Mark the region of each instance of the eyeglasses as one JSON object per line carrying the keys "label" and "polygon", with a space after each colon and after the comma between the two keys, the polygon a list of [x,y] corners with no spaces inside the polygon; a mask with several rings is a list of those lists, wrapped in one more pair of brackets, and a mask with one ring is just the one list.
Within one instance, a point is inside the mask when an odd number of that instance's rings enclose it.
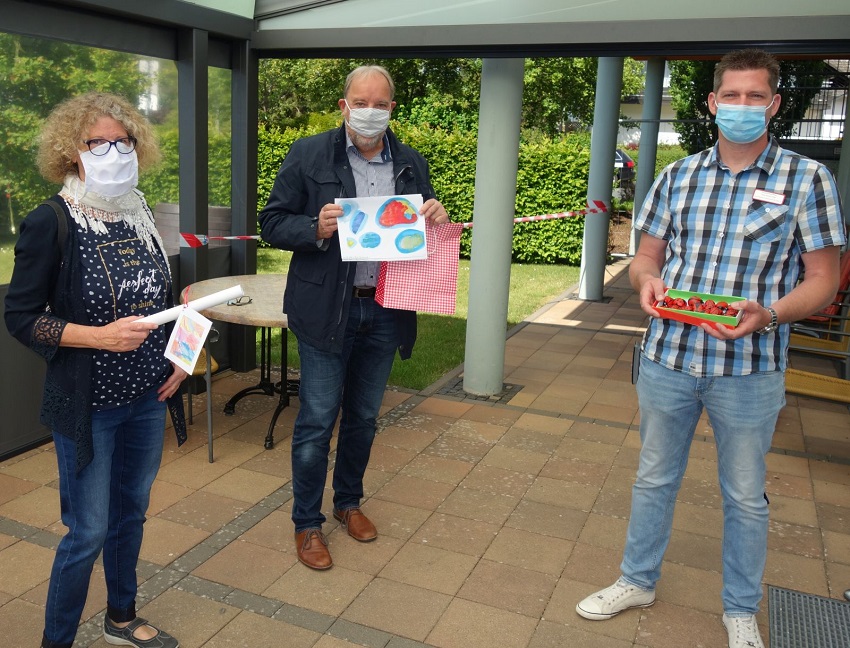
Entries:
{"label": "eyeglasses", "polygon": [[243,306],[252,303],[252,297],[245,295],[238,298],[229,300],[225,303],[229,306],[233,305],[234,306]]}
{"label": "eyeglasses", "polygon": [[105,156],[113,145],[120,154],[129,154],[134,150],[137,142],[136,138],[129,136],[128,137],[120,138],[113,141],[101,138],[92,138],[83,142],[92,154],[98,156]]}

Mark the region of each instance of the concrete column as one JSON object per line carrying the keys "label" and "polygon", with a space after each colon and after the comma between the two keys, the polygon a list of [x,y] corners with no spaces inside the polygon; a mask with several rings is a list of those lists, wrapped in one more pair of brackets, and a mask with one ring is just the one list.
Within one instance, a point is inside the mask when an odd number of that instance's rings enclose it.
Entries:
{"label": "concrete column", "polygon": [[843,213],[845,222],[850,223],[850,99],[845,104],[845,120],[843,130],[843,134],[839,165],[836,181],[842,199]]}
{"label": "concrete column", "polygon": [[[660,58],[650,58],[647,63],[641,125],[640,152],[634,200],[634,214],[637,214],[647,195],[655,177],[655,168],[657,156],[657,146],[660,123],[665,60]],[[630,254],[634,255],[638,249],[640,233],[632,227],[630,239]]]}
{"label": "concrete column", "polygon": [[513,224],[515,206],[524,70],[524,59],[484,59],[482,67],[479,124],[474,202],[474,213],[463,389],[476,395],[494,395],[502,390],[504,365]]}
{"label": "concrete column", "polygon": [[587,214],[585,222],[580,275],[579,298],[587,300],[601,300],[607,252],[610,212],[613,184],[613,165],[615,155],[623,72],[623,57],[599,57],[594,115],[591,141],[591,157],[588,187],[588,202],[593,206],[595,201],[601,201],[606,207],[606,213]]}

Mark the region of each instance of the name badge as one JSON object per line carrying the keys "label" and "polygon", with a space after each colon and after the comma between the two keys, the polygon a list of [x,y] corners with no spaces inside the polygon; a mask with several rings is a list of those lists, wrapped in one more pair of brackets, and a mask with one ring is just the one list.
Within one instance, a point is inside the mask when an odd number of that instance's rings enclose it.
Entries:
{"label": "name badge", "polygon": [[756,189],[753,194],[753,200],[780,205],[784,203],[785,199],[785,195],[783,194],[775,193],[759,189]]}

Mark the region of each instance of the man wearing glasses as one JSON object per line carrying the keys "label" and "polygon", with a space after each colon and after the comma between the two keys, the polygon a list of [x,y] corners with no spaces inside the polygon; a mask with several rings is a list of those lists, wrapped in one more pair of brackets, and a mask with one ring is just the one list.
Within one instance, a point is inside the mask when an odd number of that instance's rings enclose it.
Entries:
{"label": "man wearing glasses", "polygon": [[333,479],[333,515],[356,541],[367,542],[377,538],[377,529],[359,508],[363,493],[363,477],[369,459],[377,418],[396,351],[405,359],[410,356],[416,333],[416,313],[383,308],[374,300],[378,263],[342,262],[336,220],[344,214],[334,199],[344,197],[422,194],[424,203],[419,214],[441,224],[449,219],[431,187],[427,163],[418,152],[400,143],[387,125],[394,105],[394,83],[384,67],[362,66],[348,75],[339,105],[345,124],[339,128],[294,142],[276,178],[268,203],[259,215],[263,240],[276,247],[293,251],[284,298],[289,327],[297,337],[301,363],[300,404],[292,439],[293,506],[292,510],[298,559],[312,569],[328,569],[333,565],[322,525],[326,519],[321,510],[333,428],[341,411]]}

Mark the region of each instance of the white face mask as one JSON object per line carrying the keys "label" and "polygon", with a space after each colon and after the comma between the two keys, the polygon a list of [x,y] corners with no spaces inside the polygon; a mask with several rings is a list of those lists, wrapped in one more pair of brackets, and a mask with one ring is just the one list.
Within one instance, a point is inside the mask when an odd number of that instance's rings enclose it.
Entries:
{"label": "white face mask", "polygon": [[356,133],[364,137],[369,138],[375,137],[384,133],[387,129],[390,117],[390,111],[376,108],[351,108],[346,99],[345,103],[349,110],[349,116],[346,122],[351,129]]}
{"label": "white face mask", "polygon": [[96,156],[87,150],[79,154],[80,161],[83,165],[85,174],[85,189],[106,197],[119,197],[131,191],[138,183],[138,159],[135,150],[125,154],[119,153],[115,146],[111,146],[106,155]]}

